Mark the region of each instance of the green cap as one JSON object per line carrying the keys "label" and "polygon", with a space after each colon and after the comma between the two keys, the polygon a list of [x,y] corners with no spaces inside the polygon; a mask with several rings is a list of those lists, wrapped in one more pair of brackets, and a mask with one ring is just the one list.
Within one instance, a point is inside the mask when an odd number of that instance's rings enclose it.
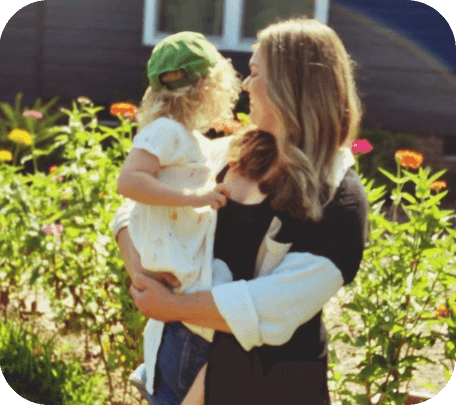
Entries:
{"label": "green cap", "polygon": [[[152,54],[147,65],[147,75],[149,79],[152,90],[173,89],[187,85],[197,80],[202,76],[208,74],[208,69],[216,64],[222,57],[214,45],[211,44],[202,34],[194,32],[185,31],[169,36],[154,47]],[[161,74],[180,70],[184,73],[178,79],[168,83],[164,83],[160,78]]]}

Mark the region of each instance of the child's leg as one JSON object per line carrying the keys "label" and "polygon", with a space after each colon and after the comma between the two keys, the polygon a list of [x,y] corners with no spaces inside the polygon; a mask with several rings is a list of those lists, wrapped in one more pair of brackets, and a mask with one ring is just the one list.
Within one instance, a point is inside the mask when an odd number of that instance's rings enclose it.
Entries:
{"label": "child's leg", "polygon": [[199,372],[192,385],[185,397],[181,405],[204,405],[204,390],[205,376],[207,367],[206,363]]}

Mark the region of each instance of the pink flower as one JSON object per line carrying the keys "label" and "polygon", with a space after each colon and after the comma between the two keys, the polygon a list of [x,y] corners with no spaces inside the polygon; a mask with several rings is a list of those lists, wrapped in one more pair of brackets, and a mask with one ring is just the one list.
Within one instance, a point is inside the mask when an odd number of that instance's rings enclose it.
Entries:
{"label": "pink flower", "polygon": [[43,119],[44,116],[42,112],[37,110],[25,110],[22,114],[22,116],[26,118],[29,117],[39,120]]}
{"label": "pink flower", "polygon": [[362,140],[357,140],[351,143],[350,146],[352,153],[356,155],[358,154],[362,154],[370,152],[373,148],[371,144],[366,140],[364,139],[360,139]]}
{"label": "pink flower", "polygon": [[[42,228],[42,232],[46,234],[54,236],[54,231],[52,226],[51,225],[47,225]],[[57,234],[62,234],[64,230],[64,229],[63,225],[59,224],[57,224],[56,223],[55,228]]]}

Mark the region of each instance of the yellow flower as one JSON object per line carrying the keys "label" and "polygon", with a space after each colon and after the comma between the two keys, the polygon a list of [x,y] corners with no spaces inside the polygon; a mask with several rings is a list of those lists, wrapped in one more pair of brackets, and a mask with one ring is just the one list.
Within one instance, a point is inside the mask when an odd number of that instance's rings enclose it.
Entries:
{"label": "yellow flower", "polygon": [[32,143],[32,138],[31,134],[27,131],[23,129],[19,128],[15,128],[9,133],[8,137],[10,140],[16,143],[26,146],[30,146]]}
{"label": "yellow flower", "polygon": [[125,355],[121,355],[120,358],[120,359],[123,364],[126,360],[126,356]]}
{"label": "yellow flower", "polygon": [[12,153],[10,151],[6,150],[0,150],[0,163],[3,162],[7,162],[12,161],[13,157]]}
{"label": "yellow flower", "polygon": [[109,341],[108,340],[104,340],[106,341],[103,341],[103,348],[106,353],[109,354],[111,353],[111,345]]}
{"label": "yellow flower", "polygon": [[430,186],[431,189],[434,190],[436,189],[439,190],[447,187],[447,185],[445,181],[434,181]]}
{"label": "yellow flower", "polygon": [[418,169],[422,165],[423,161],[423,156],[421,153],[408,150],[398,150],[395,154],[395,159],[399,162],[401,166],[406,167],[410,167],[414,169]]}

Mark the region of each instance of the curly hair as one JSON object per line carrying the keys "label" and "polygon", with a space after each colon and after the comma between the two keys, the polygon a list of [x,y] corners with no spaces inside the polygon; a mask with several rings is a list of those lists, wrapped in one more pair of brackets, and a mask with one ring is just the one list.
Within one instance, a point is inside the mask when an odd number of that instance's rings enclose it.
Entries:
{"label": "curly hair", "polygon": [[209,68],[208,74],[188,85],[174,89],[165,89],[154,92],[149,86],[143,97],[138,113],[139,131],[159,117],[168,117],[183,124],[190,131],[197,130],[203,133],[207,132],[213,123],[219,120],[233,118],[233,111],[241,91],[241,79],[229,59],[224,58],[214,66]]}

